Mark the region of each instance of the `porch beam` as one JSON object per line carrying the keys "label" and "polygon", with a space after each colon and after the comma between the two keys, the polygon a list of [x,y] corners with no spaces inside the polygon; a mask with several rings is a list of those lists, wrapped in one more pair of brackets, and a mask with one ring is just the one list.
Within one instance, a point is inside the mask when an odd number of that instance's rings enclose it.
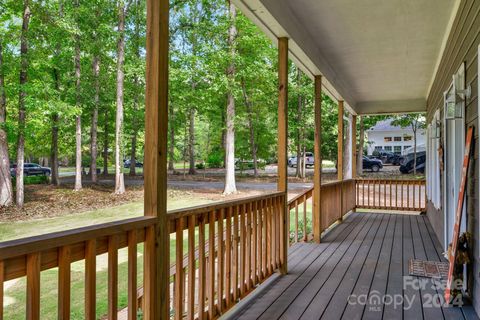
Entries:
{"label": "porch beam", "polygon": [[352,168],[351,169],[352,175],[352,179],[355,179],[357,176],[357,134],[356,136],[357,128],[357,117],[356,115],[352,115],[352,119],[351,130],[352,140],[351,138],[352,143],[351,150],[352,150],[351,161]]}
{"label": "porch beam", "polygon": [[[287,193],[288,189],[287,161],[288,127],[288,42],[288,38],[278,38],[278,175],[277,190],[283,192]],[[283,275],[287,273],[287,267],[288,245],[289,241],[288,236],[288,220],[287,197],[285,197],[283,208],[282,223],[280,233],[281,238],[280,241],[280,271]]]}
{"label": "porch beam", "polygon": [[145,250],[144,301],[145,305],[144,318],[148,320],[166,319],[170,318],[169,311],[169,233],[167,220],[167,147],[168,109],[168,75],[169,53],[169,0],[147,0],[146,81],[145,137],[144,182],[144,215],[157,217],[157,223],[155,229],[147,230]]}
{"label": "porch beam", "polygon": [[314,241],[319,244],[321,240],[321,181],[322,167],[321,144],[322,143],[321,136],[322,132],[321,119],[321,109],[322,99],[321,95],[322,89],[322,76],[315,76],[314,81],[315,90],[314,117],[315,128],[314,143],[314,179],[313,202],[313,227]]}
{"label": "porch beam", "polygon": [[344,101],[340,100],[339,102],[338,100],[338,136],[337,147],[338,145],[337,154],[337,180],[341,181],[342,179],[343,181],[343,153],[344,145],[343,147],[344,134],[343,130],[344,122]]}

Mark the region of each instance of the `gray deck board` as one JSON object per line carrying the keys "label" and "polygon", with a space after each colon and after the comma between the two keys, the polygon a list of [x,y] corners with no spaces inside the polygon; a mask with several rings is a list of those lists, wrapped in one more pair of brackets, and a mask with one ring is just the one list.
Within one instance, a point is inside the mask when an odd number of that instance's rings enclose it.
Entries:
{"label": "gray deck board", "polygon": [[[442,249],[427,218],[423,216],[390,214],[354,213],[333,229],[323,238],[321,244],[307,243],[295,243],[289,254],[289,273],[278,278],[263,289],[261,294],[255,296],[235,314],[234,319],[286,319],[290,320],[305,319],[324,319],[328,320],[345,319],[435,319],[479,319],[472,307],[456,308],[432,304],[431,297],[441,297],[444,291],[428,285],[419,289],[404,285],[404,277],[408,275],[408,261],[413,258],[437,261],[445,261],[442,255]],[[356,300],[348,298],[362,295],[382,297],[385,295],[405,298],[397,305],[380,302],[351,303]],[[427,278],[412,278],[422,280]],[[409,299],[408,305],[405,299]]]}

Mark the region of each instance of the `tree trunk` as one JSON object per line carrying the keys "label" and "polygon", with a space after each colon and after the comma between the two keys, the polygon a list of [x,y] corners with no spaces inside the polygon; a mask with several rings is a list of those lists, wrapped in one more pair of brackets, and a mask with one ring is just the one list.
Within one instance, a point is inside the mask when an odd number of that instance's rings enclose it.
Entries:
{"label": "tree trunk", "polygon": [[229,84],[228,88],[227,97],[226,120],[226,141],[225,145],[226,157],[225,169],[226,173],[225,178],[225,186],[223,194],[226,195],[232,194],[237,192],[235,177],[235,103],[233,89],[235,78],[235,64],[234,64],[236,52],[235,45],[235,39],[237,35],[236,22],[236,6],[229,0],[229,7],[230,25],[228,33],[228,45],[230,49],[230,57],[231,61],[227,71],[227,75]]}
{"label": "tree trunk", "polygon": [[[133,82],[134,82],[135,93],[134,100],[133,108],[132,131],[133,129],[131,144],[130,173],[129,171],[130,176],[136,176],[136,154],[138,127],[137,115],[138,111],[139,99],[139,92],[140,92],[138,75],[135,73]],[[140,59],[140,44],[139,40],[140,36],[139,32],[139,16],[138,11],[139,1],[136,1],[135,8],[136,8],[135,19],[135,34],[134,38],[135,46],[135,55],[137,59]]]}
{"label": "tree trunk", "polygon": [[359,116],[359,144],[357,152],[357,174],[359,175],[363,174],[363,160],[364,140],[364,121],[363,116]]}
{"label": "tree trunk", "polygon": [[174,155],[175,149],[175,137],[174,116],[174,110],[173,105],[171,102],[169,105],[169,119],[170,119],[169,123],[170,129],[169,127],[170,133],[169,137],[170,141],[169,148],[169,152],[168,159],[169,157],[168,166],[168,170],[174,171],[175,170],[174,165],[174,161],[175,153]]}
{"label": "tree trunk", "polygon": [[109,142],[108,123],[109,119],[108,114],[109,116],[108,108],[109,107],[105,106],[105,120],[104,125],[103,146],[103,175],[106,176],[108,175],[108,146]]}
{"label": "tree trunk", "polygon": [[[58,143],[59,121],[59,114],[54,111],[52,115],[52,131],[51,152],[50,156],[51,164],[51,183],[56,186],[60,186],[59,172],[58,149]],[[60,81],[60,72],[58,67],[55,62],[54,64],[53,74],[55,82],[55,88],[60,98],[62,94],[61,92]],[[60,57],[60,49],[61,45],[60,40],[58,40],[55,52],[56,57]],[[59,3],[59,18],[62,19],[63,17],[63,3],[61,0]]]}
{"label": "tree trunk", "polygon": [[118,8],[118,30],[119,36],[117,50],[117,84],[116,115],[115,138],[115,194],[123,194],[125,190],[122,158],[123,151],[122,149],[123,123],[123,106],[124,98],[123,100],[124,88],[124,71],[125,39],[125,4],[123,0],[120,0]]}
{"label": "tree trunk", "polygon": [[98,55],[93,58],[93,66],[95,92],[94,97],[94,107],[92,113],[91,136],[91,159],[90,170],[92,183],[97,183],[97,160],[98,150],[97,135],[98,119],[99,99],[100,87],[99,83],[100,61]]}
{"label": "tree trunk", "polygon": [[301,71],[298,67],[297,70],[297,88],[298,92],[297,103],[297,128],[296,132],[297,138],[297,157],[296,176],[297,178],[302,177],[302,171],[303,167],[302,160],[303,162],[302,151],[302,147],[301,126],[300,124],[302,120],[302,97],[300,92],[301,88]]}
{"label": "tree trunk", "polygon": [[31,12],[30,13],[29,0],[24,0],[24,7],[22,28],[21,37],[21,45],[20,54],[21,58],[20,77],[19,104],[18,127],[17,158],[16,185],[16,203],[18,207],[23,207],[24,201],[24,163],[25,149],[24,151],[25,143],[25,124],[26,112],[25,101],[26,95],[25,86],[27,83],[27,72],[29,64],[27,53],[28,53],[28,39],[27,35],[28,31]]}
{"label": "tree trunk", "polygon": [[[76,160],[75,181],[75,185],[74,190],[78,191],[82,189],[82,139],[81,116],[80,114],[76,116]],[[81,73],[80,66],[80,41],[78,33],[75,37],[75,56],[74,60],[75,68],[76,90],[76,107],[80,110],[80,79]],[[74,5],[76,9],[76,15],[78,15],[79,0],[76,0]],[[77,22],[78,25],[78,19]]]}
{"label": "tree trunk", "polygon": [[247,117],[249,129],[250,147],[252,155],[253,162],[254,176],[258,178],[258,173],[257,152],[257,146],[255,140],[255,130],[253,122],[253,110],[251,101],[249,99],[246,89],[246,85],[244,79],[242,82],[242,90],[245,103],[247,110]]}
{"label": "tree trunk", "polygon": [[6,96],[4,84],[4,76],[3,49],[2,43],[3,39],[0,39],[0,176],[0,206],[10,206],[13,202],[13,191],[11,179],[7,134],[5,130],[6,116]]}
{"label": "tree trunk", "polygon": [[56,186],[60,186],[59,172],[58,149],[59,116],[57,112],[52,115],[52,133],[51,156],[51,183]]}
{"label": "tree trunk", "polygon": [[189,149],[189,174],[194,175],[196,174],[195,161],[195,127],[194,129],[195,123],[195,109],[192,107],[190,110],[189,132],[189,141],[188,145]]}

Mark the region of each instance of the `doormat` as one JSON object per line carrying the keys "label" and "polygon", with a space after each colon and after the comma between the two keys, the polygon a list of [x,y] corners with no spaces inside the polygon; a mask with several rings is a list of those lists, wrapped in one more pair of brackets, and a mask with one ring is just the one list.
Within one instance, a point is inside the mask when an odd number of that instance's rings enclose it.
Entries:
{"label": "doormat", "polygon": [[409,259],[409,274],[413,276],[427,277],[440,279],[442,278],[447,279],[448,276],[449,264],[448,262],[428,261],[423,260]]}

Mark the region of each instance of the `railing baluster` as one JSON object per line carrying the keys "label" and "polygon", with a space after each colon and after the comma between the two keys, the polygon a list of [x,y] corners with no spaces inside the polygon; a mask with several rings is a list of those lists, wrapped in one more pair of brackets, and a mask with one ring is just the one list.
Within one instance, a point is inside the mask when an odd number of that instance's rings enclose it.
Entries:
{"label": "railing baluster", "polygon": [[0,261],[0,319],[3,320],[3,315],[4,297],[4,279],[5,281],[4,262],[2,261]]}
{"label": "railing baluster", "polygon": [[97,240],[93,239],[86,242],[85,249],[85,320],[96,320],[96,241]]}
{"label": "railing baluster", "polygon": [[245,287],[245,280],[246,258],[246,243],[245,213],[246,209],[244,205],[240,206],[240,296],[242,297],[246,294]]}
{"label": "railing baluster", "polygon": [[118,260],[117,237],[115,236],[110,236],[108,239],[108,302],[108,320],[116,320],[118,317],[118,309],[117,311],[118,303]]}
{"label": "railing baluster", "polygon": [[26,320],[40,320],[40,271],[41,255],[37,252],[28,255],[26,261],[27,287],[26,314]]}
{"label": "railing baluster", "polygon": [[58,266],[58,313],[59,319],[63,319],[67,320],[70,319],[71,280],[70,246],[64,246],[58,249],[58,255],[59,259]]}
{"label": "railing baluster", "polygon": [[[304,195],[303,200],[303,241],[306,242],[308,241],[307,226],[308,219],[307,218],[307,195]],[[313,218],[312,221],[313,223]],[[313,213],[313,210],[312,211]]]}
{"label": "railing baluster", "polygon": [[239,221],[239,206],[236,206],[233,218],[234,225],[233,228],[233,269],[232,273],[233,279],[232,283],[233,289],[233,298],[234,302],[237,302],[239,298],[238,296],[239,288],[238,284],[239,278],[239,266],[238,268],[239,260],[239,224],[238,219]]}
{"label": "railing baluster", "polygon": [[252,257],[252,273],[253,271],[252,280],[252,285],[256,287],[257,281],[257,273],[259,269],[257,265],[258,243],[258,216],[257,212],[258,208],[258,202],[256,201],[254,202],[253,203],[253,218],[252,216],[253,224],[253,229],[252,231],[253,235],[252,244],[253,248]]}
{"label": "railing baluster", "polygon": [[176,219],[175,228],[175,242],[176,246],[175,255],[175,280],[174,284],[175,288],[174,302],[175,310],[175,320],[181,320],[183,317],[183,299],[184,295],[183,278],[183,218]]}
{"label": "railing baluster", "polygon": [[294,203],[295,209],[295,237],[294,241],[295,243],[298,242],[298,226],[299,218],[298,216],[299,212],[298,207],[299,205],[298,200],[295,200],[295,205]]}
{"label": "railing baluster", "polygon": [[217,278],[217,304],[219,312],[222,313],[223,311],[224,284],[224,217],[225,209],[221,208],[218,213],[219,215],[217,222],[218,227],[217,248],[217,271],[218,269]]}
{"label": "railing baluster", "polygon": [[272,247],[271,226],[271,222],[270,205],[270,201],[268,198],[266,201],[265,211],[266,229],[266,247],[267,267],[267,271],[266,276],[271,274],[272,270]]}
{"label": "railing baluster", "polygon": [[137,257],[137,234],[136,230],[132,230],[127,233],[128,249],[128,320],[137,320]]}
{"label": "railing baluster", "polygon": [[205,252],[205,215],[207,214],[202,214],[199,218],[199,243],[198,247],[199,255],[199,260],[198,265],[199,263],[198,288],[198,316],[201,320],[205,318],[205,287],[206,283]]}
{"label": "railing baluster", "polygon": [[266,214],[266,200],[261,200],[261,206],[262,206],[260,215],[261,219],[260,224],[261,222],[261,234],[260,238],[261,244],[260,248],[261,268],[262,272],[261,273],[261,280],[262,280],[266,277],[267,269],[267,231],[266,227],[267,223]]}
{"label": "railing baluster", "polygon": [[195,232],[196,216],[192,214],[188,219],[188,290],[187,319],[192,320],[194,319],[195,309],[195,295],[196,269],[195,246]]}
{"label": "railing baluster", "polygon": [[208,286],[209,290],[208,297],[208,309],[209,319],[213,319],[216,313],[215,306],[215,259],[216,253],[215,255],[216,250],[215,245],[215,226],[216,220],[215,218],[216,214],[215,210],[212,210],[209,215],[209,249],[208,256],[209,260],[208,267],[209,272],[208,273],[208,282],[209,282]]}
{"label": "railing baluster", "polygon": [[252,203],[247,203],[249,204],[246,204],[247,209],[246,212],[246,290],[248,293],[251,289],[251,277],[252,247],[251,248],[252,240]]}
{"label": "railing baluster", "polygon": [[225,277],[225,286],[226,306],[228,309],[231,305],[232,297],[231,289],[232,277],[232,262],[231,258],[232,250],[232,214],[233,208],[229,207],[227,211],[226,226],[226,236],[225,234],[226,239],[225,243],[226,247],[225,252],[225,264],[226,268]]}

